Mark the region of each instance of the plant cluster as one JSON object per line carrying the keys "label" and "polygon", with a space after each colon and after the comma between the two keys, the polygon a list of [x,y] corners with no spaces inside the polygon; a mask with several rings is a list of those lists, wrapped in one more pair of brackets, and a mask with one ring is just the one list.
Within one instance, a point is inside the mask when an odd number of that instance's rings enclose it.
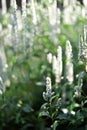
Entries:
{"label": "plant cluster", "polygon": [[[10,10],[6,13],[6,8],[3,1],[3,8],[0,12],[0,47],[0,130],[63,130],[78,130],[87,129],[87,92],[87,86],[86,88],[87,80],[87,28],[86,24],[87,16],[86,12],[87,8],[85,0],[84,5],[80,5],[77,1],[65,0],[64,1],[58,0],[51,0],[37,1],[31,0],[26,3],[26,0],[22,0],[22,8],[20,11],[18,8],[15,0],[11,0],[11,6]],[[58,6],[63,2],[63,8]],[[82,33],[84,34],[79,37],[78,35]],[[84,26],[83,33],[82,31],[83,25]],[[79,38],[79,45],[77,44]]]}

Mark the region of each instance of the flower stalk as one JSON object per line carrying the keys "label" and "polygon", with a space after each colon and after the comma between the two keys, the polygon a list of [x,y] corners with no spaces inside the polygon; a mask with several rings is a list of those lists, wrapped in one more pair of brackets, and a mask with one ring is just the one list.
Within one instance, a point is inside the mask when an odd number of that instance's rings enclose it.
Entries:
{"label": "flower stalk", "polygon": [[79,60],[82,61],[85,65],[85,70],[87,73],[87,25],[85,25],[84,28],[83,38],[82,36],[80,36],[79,45]]}
{"label": "flower stalk", "polygon": [[73,69],[72,56],[73,56],[72,51],[72,47],[70,41],[67,41],[66,44],[66,52],[65,50],[66,59],[65,72],[65,76],[68,81],[70,84],[73,83],[73,79],[74,81],[73,77],[74,77],[73,74],[74,76],[73,72],[74,74]]}

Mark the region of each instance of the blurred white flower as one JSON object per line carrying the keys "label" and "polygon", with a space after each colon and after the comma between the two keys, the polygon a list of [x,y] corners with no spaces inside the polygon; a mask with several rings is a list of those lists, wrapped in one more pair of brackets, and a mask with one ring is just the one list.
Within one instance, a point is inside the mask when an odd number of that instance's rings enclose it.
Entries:
{"label": "blurred white flower", "polygon": [[10,5],[12,8],[13,4],[13,0],[10,0]]}
{"label": "blurred white flower", "polygon": [[54,54],[52,61],[52,70],[54,74],[55,75],[57,67],[57,59],[55,55]]}
{"label": "blurred white flower", "polygon": [[5,64],[3,68],[3,72],[6,72],[8,67],[8,64]]}
{"label": "blurred white flower", "polygon": [[52,69],[55,76],[55,82],[58,83],[60,82],[62,77],[61,78],[62,74],[62,68],[63,70],[62,65],[62,50],[61,46],[58,46],[57,51],[57,57],[55,56],[53,56],[52,65]]}
{"label": "blurred white flower", "polygon": [[2,32],[2,24],[0,22],[0,32]]}
{"label": "blurred white flower", "polygon": [[7,10],[6,0],[2,0],[1,3],[2,1],[2,14],[4,14],[8,11]]}
{"label": "blurred white flower", "polygon": [[21,15],[21,11],[19,10],[17,10],[16,14],[17,12],[17,20],[18,26],[18,30],[22,30],[23,26],[22,28],[22,20],[20,19],[22,19]]}
{"label": "blurred white flower", "polygon": [[23,51],[25,52],[26,42],[26,36],[27,28],[27,24],[26,15],[27,17],[26,8],[26,0],[22,0],[22,18],[23,30],[23,49],[24,47]]}
{"label": "blurred white flower", "polygon": [[87,18],[87,7],[83,7],[82,10],[82,17]]}
{"label": "blurred white flower", "polygon": [[84,36],[82,36],[84,37],[80,36],[79,45],[79,60],[83,61],[81,62],[86,62],[87,58],[87,25],[85,25],[84,28]]}
{"label": "blurred white flower", "polygon": [[17,5],[16,0],[13,0],[12,5],[13,11],[12,9],[11,20],[11,27],[12,25],[11,30],[11,41],[13,46],[15,50],[18,49],[20,41],[19,43],[20,40],[19,37],[18,25],[17,20]]}
{"label": "blurred white flower", "polygon": [[22,17],[25,18],[26,16],[26,0],[22,0]]}
{"label": "blurred white flower", "polygon": [[64,7],[67,7],[69,5],[69,1],[71,0],[64,0],[63,3]]}
{"label": "blurred white flower", "polygon": [[85,5],[87,8],[87,0],[83,0],[84,7]]}
{"label": "blurred white flower", "polygon": [[60,29],[61,23],[61,12],[59,8],[57,8],[57,22],[56,23],[57,25],[56,26],[58,35],[61,31],[61,27]]}
{"label": "blurred white flower", "polygon": [[57,51],[57,63],[55,77],[57,78],[55,79],[56,83],[59,83],[61,81],[62,71],[62,50],[61,46],[58,46]]}
{"label": "blurred white flower", "polygon": [[87,25],[84,25],[84,41],[86,45],[87,39]]}
{"label": "blurred white flower", "polygon": [[76,2],[78,1],[74,0],[63,0],[63,4],[65,8],[66,7],[70,5],[72,6],[76,5]]}
{"label": "blurred white flower", "polygon": [[20,99],[17,104],[17,107],[21,107],[23,103]]}
{"label": "blurred white flower", "polygon": [[75,115],[75,111],[71,111],[69,112],[73,115]]}
{"label": "blurred white flower", "polygon": [[12,7],[14,8],[15,11],[17,9],[17,5],[16,0],[13,0],[12,4],[13,3]]}
{"label": "blurred white flower", "polygon": [[4,84],[5,84],[6,87],[10,87],[11,83],[9,79],[7,79]]}
{"label": "blurred white flower", "polygon": [[57,18],[57,4],[56,0],[54,0],[50,6],[48,6],[49,19],[50,24],[54,26],[55,25],[57,21],[56,22]]}
{"label": "blurred white flower", "polygon": [[52,53],[48,53],[47,56],[48,63],[51,64],[52,62]]}
{"label": "blurred white flower", "polygon": [[36,15],[35,4],[34,0],[30,0],[31,2],[31,7],[32,17],[32,21],[35,26],[37,23],[37,19]]}
{"label": "blurred white flower", "polygon": [[64,114],[67,114],[68,113],[68,109],[64,108],[62,110]]}
{"label": "blurred white flower", "polygon": [[72,51],[72,47],[69,40],[68,42],[67,40],[66,44],[66,48],[65,52],[66,58],[65,70],[65,74],[66,78],[69,82],[70,83],[74,82],[73,81],[73,80],[74,76],[73,78],[74,73],[73,70],[74,72],[73,68],[72,57],[73,56]]}
{"label": "blurred white flower", "polygon": [[16,82],[17,80],[17,79],[16,75],[13,74],[12,77]]}
{"label": "blurred white flower", "polygon": [[63,15],[63,19],[66,24],[73,24],[74,21],[75,23],[75,15],[71,15],[73,14],[73,7],[71,5],[69,6],[68,7],[64,9]]}

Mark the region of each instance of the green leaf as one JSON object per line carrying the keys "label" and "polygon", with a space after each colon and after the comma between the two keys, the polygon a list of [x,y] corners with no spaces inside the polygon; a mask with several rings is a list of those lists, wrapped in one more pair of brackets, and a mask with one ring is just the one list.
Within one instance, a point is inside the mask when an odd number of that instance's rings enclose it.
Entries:
{"label": "green leaf", "polygon": [[55,101],[53,100],[58,99],[58,95],[54,95],[56,96],[52,96],[50,99],[50,102]]}
{"label": "green leaf", "polygon": [[49,105],[48,103],[44,103],[41,107],[41,109],[45,109],[50,106]]}
{"label": "green leaf", "polygon": [[33,111],[33,109],[27,104],[21,109],[26,113],[34,112]]}
{"label": "green leaf", "polygon": [[46,111],[43,111],[39,113],[39,117],[49,117],[50,118],[49,112],[48,111],[44,112]]}
{"label": "green leaf", "polygon": [[19,113],[17,113],[16,118],[16,123],[19,123],[20,122],[21,114]]}
{"label": "green leaf", "polygon": [[67,114],[60,114],[57,118],[61,120],[69,120],[69,118]]}
{"label": "green leaf", "polygon": [[58,121],[55,121],[52,126],[53,130],[57,130],[56,129],[59,124]]}

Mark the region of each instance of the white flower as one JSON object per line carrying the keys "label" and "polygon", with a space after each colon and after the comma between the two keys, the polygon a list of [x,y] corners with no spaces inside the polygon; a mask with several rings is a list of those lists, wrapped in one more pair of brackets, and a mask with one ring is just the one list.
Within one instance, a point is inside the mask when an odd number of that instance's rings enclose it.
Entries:
{"label": "white flower", "polygon": [[64,114],[67,114],[69,112],[68,109],[64,108],[62,110]]}
{"label": "white flower", "polygon": [[50,64],[52,63],[52,53],[48,53],[47,55],[47,59]]}
{"label": "white flower", "polygon": [[83,0],[83,4],[87,7],[87,0]]}
{"label": "white flower", "polygon": [[87,40],[87,25],[84,25],[84,41],[86,44]]}
{"label": "white flower", "polygon": [[52,70],[55,75],[56,72],[57,64],[57,60],[56,56],[53,56],[52,65]]}
{"label": "white flower", "polygon": [[22,0],[22,17],[24,17],[25,19],[26,15],[26,0]]}
{"label": "white flower", "polygon": [[35,26],[37,23],[36,13],[34,0],[31,0],[31,7],[32,17],[32,21]]}
{"label": "white flower", "polygon": [[15,11],[17,8],[16,0],[13,0],[13,5],[12,6],[14,9]]}
{"label": "white flower", "polygon": [[58,46],[57,51],[57,63],[56,67],[55,76],[56,80],[55,78],[56,83],[59,83],[61,81],[62,71],[62,50],[61,46]]}
{"label": "white flower", "polygon": [[56,22],[57,26],[57,33],[59,34],[61,32],[60,28],[61,24],[60,26],[61,20],[60,22],[61,16],[61,12],[59,8],[57,8],[57,24]]}
{"label": "white flower", "polygon": [[57,61],[58,65],[57,68],[58,66],[60,77],[62,74],[62,50],[61,46],[58,46],[57,51]]}
{"label": "white flower", "polygon": [[58,83],[61,81],[62,71],[62,50],[61,46],[58,46],[57,51],[57,57],[55,56],[53,56],[52,66],[53,72],[55,76],[55,82]]}
{"label": "white flower", "polygon": [[54,0],[54,2],[48,7],[49,19],[50,24],[53,26],[55,25],[57,21],[56,22],[57,18],[57,10],[56,12],[57,8],[57,4],[56,0]]}
{"label": "white flower", "polygon": [[5,87],[1,76],[0,79],[0,93],[3,94],[5,93]]}
{"label": "white flower", "polygon": [[5,14],[7,12],[6,1],[7,0],[2,0],[2,14]]}
{"label": "white flower", "polygon": [[55,93],[53,92],[52,92],[51,79],[50,77],[46,77],[46,92],[43,92],[43,96],[44,100],[48,101],[50,97]]}
{"label": "white flower", "polygon": [[79,46],[79,60],[83,61],[84,63],[87,59],[87,25],[85,25],[84,28],[84,39],[81,35],[80,37]]}
{"label": "white flower", "polygon": [[71,111],[69,112],[73,115],[75,115],[75,111]]}
{"label": "white flower", "polygon": [[50,77],[46,77],[46,91],[49,95],[51,93],[52,89],[51,82],[51,78]]}
{"label": "white flower", "polygon": [[73,72],[74,74],[73,69],[72,56],[73,55],[72,52],[72,47],[69,40],[68,42],[67,40],[66,45],[66,49],[65,53],[66,55],[66,59],[65,72],[66,79],[70,82],[68,83],[72,83],[73,81]]}

